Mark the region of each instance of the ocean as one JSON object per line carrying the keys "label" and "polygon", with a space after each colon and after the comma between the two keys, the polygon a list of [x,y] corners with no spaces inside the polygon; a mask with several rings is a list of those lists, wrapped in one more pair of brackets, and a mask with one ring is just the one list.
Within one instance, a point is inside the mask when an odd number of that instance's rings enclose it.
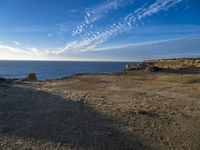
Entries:
{"label": "ocean", "polygon": [[56,79],[69,76],[80,73],[106,73],[117,72],[121,71],[128,62],[90,62],[70,61],[0,61],[0,77],[2,78],[23,79],[30,73],[36,73],[39,80]]}

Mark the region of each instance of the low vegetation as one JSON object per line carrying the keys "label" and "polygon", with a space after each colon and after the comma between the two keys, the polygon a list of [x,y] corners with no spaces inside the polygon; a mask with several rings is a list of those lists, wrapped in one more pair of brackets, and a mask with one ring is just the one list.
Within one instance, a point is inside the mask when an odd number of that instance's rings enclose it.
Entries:
{"label": "low vegetation", "polygon": [[147,62],[152,64],[150,65],[156,66],[154,67],[165,68],[177,69],[184,68],[200,68],[200,58],[184,58],[180,59],[167,59],[157,60],[149,61]]}
{"label": "low vegetation", "polygon": [[[197,69],[200,69],[200,58],[182,58],[180,59],[166,59],[154,60],[150,60],[139,63],[126,65],[125,69],[123,70],[125,71],[140,70],[144,70],[150,72],[173,72],[182,71],[183,74],[184,73],[189,73],[194,72],[198,73],[200,70]],[[196,69],[198,70],[195,70]]]}

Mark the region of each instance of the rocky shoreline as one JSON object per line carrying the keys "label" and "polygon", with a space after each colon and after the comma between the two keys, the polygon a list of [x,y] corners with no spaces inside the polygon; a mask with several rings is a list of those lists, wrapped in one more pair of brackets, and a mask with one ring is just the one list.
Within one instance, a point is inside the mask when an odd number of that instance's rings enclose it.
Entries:
{"label": "rocky shoreline", "polygon": [[81,74],[56,80],[38,81],[25,81],[0,79],[0,149],[55,149],[59,150],[66,149],[92,149],[90,150],[99,149],[142,149],[200,149],[200,143],[200,74],[196,73],[176,73],[156,71],[151,71],[144,69],[138,69],[109,74]]}

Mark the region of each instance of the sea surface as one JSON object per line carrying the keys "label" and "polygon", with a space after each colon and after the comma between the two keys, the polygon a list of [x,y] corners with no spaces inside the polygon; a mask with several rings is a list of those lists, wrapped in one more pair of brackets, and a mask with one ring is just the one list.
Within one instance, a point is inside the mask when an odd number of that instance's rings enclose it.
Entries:
{"label": "sea surface", "polygon": [[38,79],[42,80],[51,79],[58,79],[64,77],[69,76],[80,73],[108,73],[121,71],[128,62],[94,62],[64,61],[15,61],[0,61],[0,77],[4,78],[21,79],[25,78],[29,73],[36,73],[38,77]]}

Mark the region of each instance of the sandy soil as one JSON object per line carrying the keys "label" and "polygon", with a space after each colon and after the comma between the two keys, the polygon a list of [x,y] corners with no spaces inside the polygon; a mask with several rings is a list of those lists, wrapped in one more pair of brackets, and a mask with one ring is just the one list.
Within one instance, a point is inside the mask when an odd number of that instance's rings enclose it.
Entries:
{"label": "sandy soil", "polygon": [[85,150],[90,149],[105,149],[109,150],[120,149],[189,149],[193,150],[200,149],[200,75],[187,75],[175,74],[138,72],[138,71],[127,74],[105,75],[79,75],[60,80],[46,81],[40,81],[32,83],[26,82],[18,82],[11,84],[0,84],[0,149],[67,149],[81,149]]}

